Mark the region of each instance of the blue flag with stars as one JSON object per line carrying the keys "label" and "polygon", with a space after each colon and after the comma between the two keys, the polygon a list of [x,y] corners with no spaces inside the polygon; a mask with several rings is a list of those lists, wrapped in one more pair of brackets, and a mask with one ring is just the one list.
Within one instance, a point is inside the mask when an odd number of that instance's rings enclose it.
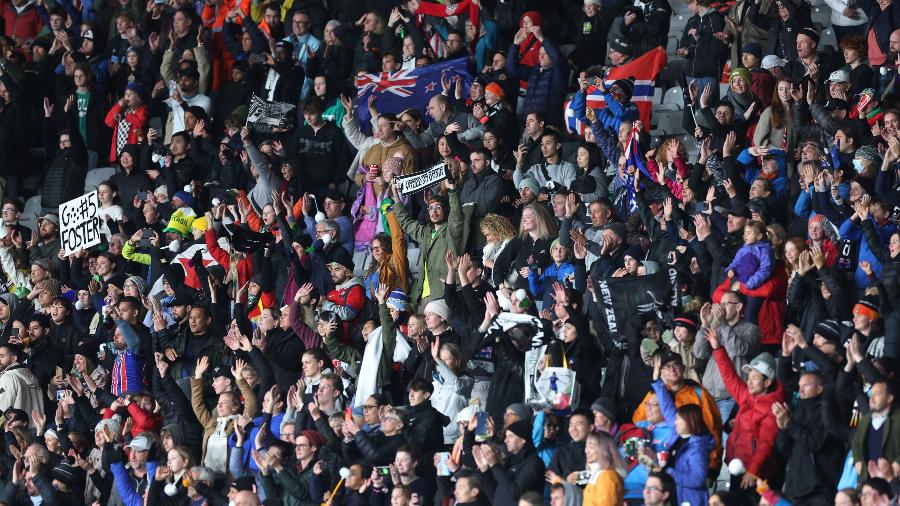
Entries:
{"label": "blue flag with stars", "polygon": [[398,113],[408,109],[417,109],[428,123],[434,120],[427,113],[428,100],[442,91],[441,80],[446,76],[452,85],[448,91],[453,97],[457,80],[463,80],[462,88],[464,97],[468,97],[469,87],[472,77],[468,69],[467,58],[458,58],[415,69],[403,70],[391,73],[363,74],[357,76],[356,81],[358,104],[357,117],[361,128],[365,131],[371,131],[371,118],[367,105],[370,96],[375,95],[375,109],[382,113]]}

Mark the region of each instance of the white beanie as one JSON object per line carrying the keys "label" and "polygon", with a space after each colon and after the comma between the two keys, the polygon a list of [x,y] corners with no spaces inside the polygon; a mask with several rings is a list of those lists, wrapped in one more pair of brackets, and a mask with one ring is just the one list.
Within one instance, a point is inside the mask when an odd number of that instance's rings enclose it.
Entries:
{"label": "white beanie", "polygon": [[446,302],[442,299],[432,301],[427,304],[424,310],[424,314],[433,313],[441,317],[446,322],[449,318],[450,311]]}

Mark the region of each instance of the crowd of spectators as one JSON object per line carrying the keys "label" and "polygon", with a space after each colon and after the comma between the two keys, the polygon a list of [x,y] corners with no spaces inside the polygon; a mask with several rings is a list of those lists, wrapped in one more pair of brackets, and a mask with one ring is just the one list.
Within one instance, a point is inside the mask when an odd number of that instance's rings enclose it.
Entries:
{"label": "crowd of spectators", "polygon": [[[893,0],[736,0],[443,0],[0,0],[0,282],[0,505],[542,505],[896,505],[900,488],[900,411],[895,406],[900,338],[900,13]],[[443,75],[425,107],[383,112],[376,97],[359,101],[354,79],[367,74],[385,87],[393,73],[463,58],[471,77]],[[71,251],[62,245],[59,205],[96,190],[100,244]],[[612,303],[641,295],[607,287],[648,287],[665,272],[671,299],[611,325]],[[296,105],[296,118],[279,128],[247,122],[253,98]],[[395,179],[437,165],[446,166],[446,178],[421,192],[402,194]],[[634,61],[652,51],[666,51],[669,61],[650,88]],[[677,128],[646,118],[674,95]]]}

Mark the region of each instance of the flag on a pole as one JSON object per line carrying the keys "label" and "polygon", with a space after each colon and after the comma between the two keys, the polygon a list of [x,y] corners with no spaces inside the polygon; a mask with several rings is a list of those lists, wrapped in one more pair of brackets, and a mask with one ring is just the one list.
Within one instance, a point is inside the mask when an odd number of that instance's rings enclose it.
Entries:
{"label": "flag on a pole", "polygon": [[433,121],[427,113],[427,105],[430,99],[441,92],[441,79],[445,76],[451,80],[451,86],[455,86],[457,80],[463,79],[463,89],[467,94],[472,77],[468,69],[466,58],[460,58],[414,69],[404,70],[392,73],[364,74],[356,78],[357,95],[359,105],[357,116],[361,128],[367,131],[371,129],[369,109],[364,106],[372,94],[376,95],[375,108],[380,112],[398,113],[407,109],[417,109],[428,122]]}
{"label": "flag on a pole", "polygon": [[640,132],[636,129],[632,129],[625,150],[626,166],[632,166],[652,181],[656,181],[656,176],[652,175],[647,168],[644,157],[640,152],[639,139]]}
{"label": "flag on a pole", "polygon": [[[651,50],[632,61],[623,65],[611,68],[605,78],[605,87],[610,87],[617,79],[624,79],[633,76],[635,80],[631,102],[637,106],[640,119],[646,127],[650,127],[656,76],[665,66],[667,61],[665,49],[660,46]],[[576,119],[573,111],[570,106],[571,101],[567,101],[565,105],[565,118],[568,131],[582,135],[586,126]],[[586,106],[595,109],[600,109],[606,106],[599,88],[590,85],[587,91]]]}

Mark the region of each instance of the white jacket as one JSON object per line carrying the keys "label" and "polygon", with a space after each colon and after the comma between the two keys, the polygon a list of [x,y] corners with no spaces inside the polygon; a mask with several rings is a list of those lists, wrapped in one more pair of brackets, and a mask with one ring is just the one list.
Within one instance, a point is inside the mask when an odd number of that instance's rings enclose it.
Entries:
{"label": "white jacket", "polygon": [[[359,166],[369,148],[379,141],[372,136],[367,136],[361,131],[357,122],[355,110],[350,113],[345,115],[342,121],[342,129],[346,137],[353,147],[357,150],[357,154],[347,171],[347,175],[351,180],[355,179],[357,172]],[[373,128],[377,127],[377,117],[372,117],[371,122]]]}
{"label": "white jacket", "polygon": [[439,359],[436,363],[436,371],[433,378],[434,391],[430,399],[433,407],[442,414],[450,418],[451,423],[443,427],[444,444],[452,444],[459,436],[458,427],[456,420],[457,414],[466,407],[474,382],[470,376],[457,376]]}
{"label": "white jacket", "polygon": [[849,0],[825,0],[825,2],[831,9],[831,22],[833,26],[849,27],[862,25],[868,22],[867,16],[863,10],[859,8],[855,8],[858,14],[858,18],[855,19],[844,16],[843,13],[850,3]]}
{"label": "white jacket", "polygon": [[[34,409],[42,413],[44,409],[44,402],[39,383],[33,373],[26,367],[17,363],[13,363],[0,373],[0,410],[4,411],[10,408],[20,409],[26,412],[30,419],[31,410]],[[34,422],[32,418],[29,423],[29,427],[34,427]]]}

